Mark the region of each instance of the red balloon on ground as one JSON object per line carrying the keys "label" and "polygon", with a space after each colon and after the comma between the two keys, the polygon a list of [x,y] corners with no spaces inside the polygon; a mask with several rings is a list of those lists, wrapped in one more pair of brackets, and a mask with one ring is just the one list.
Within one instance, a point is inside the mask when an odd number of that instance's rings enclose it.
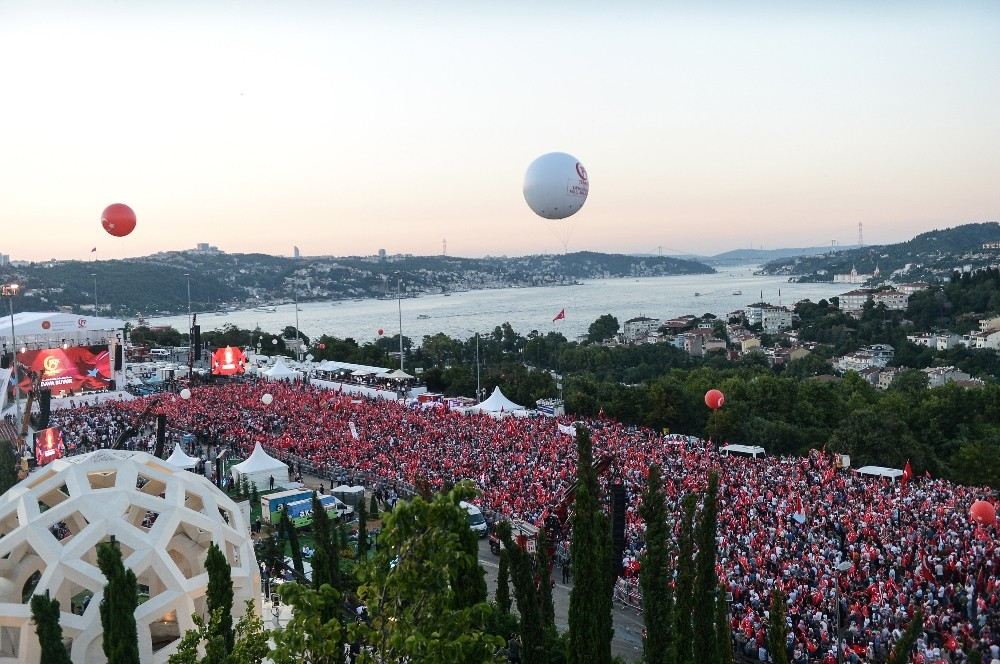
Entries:
{"label": "red balloon on ground", "polygon": [[381,328],[380,327],[377,331],[377,333],[380,337],[381,336],[384,334],[384,330]]}
{"label": "red balloon on ground", "polygon": [[129,235],[134,229],[136,225],[136,216],[133,210],[129,206],[120,203],[116,203],[109,206],[103,211],[101,221],[103,228],[110,234],[117,237],[123,237]]}
{"label": "red balloon on ground", "polygon": [[708,407],[713,410],[717,410],[723,406],[725,401],[724,393],[717,389],[710,389],[705,395],[705,402]]}
{"label": "red balloon on ground", "polygon": [[325,350],[326,346],[325,343],[320,343],[319,342],[318,347],[320,350]]}
{"label": "red balloon on ground", "polygon": [[979,500],[974,502],[970,510],[970,516],[973,521],[982,526],[990,526],[996,521],[996,510],[994,505],[984,500]]}

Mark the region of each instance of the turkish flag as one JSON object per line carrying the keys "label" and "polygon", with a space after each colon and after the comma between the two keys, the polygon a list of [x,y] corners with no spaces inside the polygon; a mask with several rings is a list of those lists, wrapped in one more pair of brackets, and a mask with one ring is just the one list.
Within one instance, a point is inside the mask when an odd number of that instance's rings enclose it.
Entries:
{"label": "turkish flag", "polygon": [[557,322],[556,321],[565,319],[565,309],[563,309],[553,318],[553,322]]}

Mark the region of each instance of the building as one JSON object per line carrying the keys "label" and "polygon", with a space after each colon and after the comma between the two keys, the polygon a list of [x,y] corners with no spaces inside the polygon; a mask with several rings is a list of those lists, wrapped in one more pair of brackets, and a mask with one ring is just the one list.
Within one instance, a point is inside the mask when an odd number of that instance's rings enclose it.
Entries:
{"label": "building", "polygon": [[931,286],[925,282],[912,282],[910,283],[903,283],[896,286],[897,290],[909,296],[917,292],[928,289]]}
{"label": "building", "polygon": [[882,304],[889,310],[901,311],[906,310],[909,296],[897,290],[885,290],[875,291],[872,295],[873,302],[876,306]]}
{"label": "building", "polygon": [[891,368],[887,367],[879,370],[878,379],[876,386],[877,389],[886,390],[889,388],[896,377],[903,370],[898,368]]}
{"label": "building", "polygon": [[835,274],[833,279],[834,283],[862,284],[873,278],[879,278],[880,274],[880,271],[877,265],[872,274],[859,274],[854,265],[852,265],[851,273],[845,274]]}
{"label": "building", "polygon": [[957,369],[951,365],[944,367],[935,367],[923,369],[928,378],[928,387],[932,388],[942,386],[948,383],[962,381],[970,381],[972,376]]}
{"label": "building", "polygon": [[990,329],[977,333],[971,334],[968,344],[969,348],[984,349],[1000,349],[1000,328]]}
{"label": "building", "polygon": [[686,352],[690,355],[699,357],[704,354],[703,343],[703,336],[689,332],[677,336],[674,341],[675,347]]}
{"label": "building", "polygon": [[870,298],[872,291],[868,289],[856,289],[839,295],[839,309],[847,313],[860,313]]}
{"label": "building", "polygon": [[991,317],[993,318],[981,319],[979,321],[979,328],[980,332],[985,332],[992,329],[1000,329],[1000,317]]}
{"label": "building", "polygon": [[293,246],[293,257],[297,259],[301,257],[300,250],[298,246]]}
{"label": "building", "polygon": [[0,266],[9,266],[11,263],[9,254],[0,254]]}
{"label": "building", "polygon": [[835,360],[834,364],[840,371],[844,372],[853,370],[859,372],[873,367],[884,368],[891,362],[894,356],[894,348],[887,344],[876,344],[845,355]]}
{"label": "building", "polygon": [[194,253],[207,254],[217,254],[222,253],[217,246],[211,245],[208,243],[198,243],[193,251]]}
{"label": "building", "polygon": [[725,340],[712,338],[703,338],[703,353],[706,355],[714,351],[725,351],[727,348],[727,344]]}
{"label": "building", "polygon": [[643,316],[639,316],[625,321],[622,327],[622,336],[624,343],[635,343],[645,339],[650,333],[654,332],[660,328],[661,324],[660,320]]}
{"label": "building", "polygon": [[746,306],[744,310],[744,315],[749,326],[760,324],[765,332],[775,332],[791,328],[792,324],[792,312],[785,308],[762,302]]}
{"label": "building", "polygon": [[384,249],[379,249],[378,252],[378,256],[379,262],[385,262],[386,260],[386,250]]}
{"label": "building", "polygon": [[962,336],[951,332],[943,332],[935,335],[935,348],[940,351],[947,350],[960,346],[966,346],[965,342]]}
{"label": "building", "polygon": [[907,335],[907,341],[915,345],[931,348],[936,348],[937,342],[937,335],[930,333],[923,333],[925,334]]}

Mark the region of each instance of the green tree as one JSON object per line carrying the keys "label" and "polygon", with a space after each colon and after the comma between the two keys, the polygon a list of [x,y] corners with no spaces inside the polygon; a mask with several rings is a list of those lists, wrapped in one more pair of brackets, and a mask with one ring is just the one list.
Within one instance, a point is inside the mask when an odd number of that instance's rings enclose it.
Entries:
{"label": "green tree", "polygon": [[555,631],[554,607],[552,594],[551,573],[551,560],[548,541],[545,528],[540,528],[536,539],[535,568],[538,579],[536,583],[540,617],[544,631]]}
{"label": "green tree", "polygon": [[886,664],[907,664],[910,660],[910,656],[916,642],[923,630],[923,616],[922,611],[918,609],[908,625],[902,636],[896,644]]}
{"label": "green tree", "polygon": [[208,550],[205,565],[209,578],[206,599],[207,610],[211,617],[218,610],[218,635],[222,638],[226,654],[233,650],[234,637],[232,611],[234,594],[232,584],[230,563],[217,545],[213,541]]}
{"label": "green tree", "polygon": [[[221,617],[221,611],[212,612],[208,623],[198,613],[192,616],[196,628],[185,632],[175,652],[168,659],[168,664],[262,664],[271,652],[268,643],[269,633],[264,630],[263,622],[257,614],[253,600],[248,600],[244,608],[244,614],[235,626],[235,637],[232,653],[226,654],[223,640],[219,633],[219,621]],[[200,652],[204,647],[204,653]]]}
{"label": "green tree", "polygon": [[532,574],[530,556],[514,542],[511,536],[510,522],[499,523],[498,534],[509,559],[516,602],[520,619],[520,632],[523,664],[539,664],[546,662],[548,658],[545,647],[545,634],[542,622],[537,590]]}
{"label": "green tree", "polygon": [[339,534],[335,530],[330,522],[329,517],[314,491],[312,501],[314,546],[315,552],[312,561],[312,581],[314,589],[320,589],[323,584],[328,584],[336,589],[340,588]]}
{"label": "green tree", "polygon": [[646,664],[670,664],[672,634],[670,549],[669,551],[670,532],[659,465],[652,464],[639,511],[646,525],[645,539],[646,549],[641,558],[640,571],[640,584],[643,600],[643,614],[646,630],[643,646]]}
{"label": "green tree", "polygon": [[0,495],[5,493],[18,482],[18,460],[14,445],[11,441],[5,440],[0,440]]}
{"label": "green tree", "polygon": [[678,664],[694,661],[692,644],[693,640],[692,613],[694,609],[693,590],[695,578],[695,568],[693,556],[694,548],[694,518],[697,498],[692,494],[686,494],[682,500],[682,515],[678,539],[678,556],[676,586],[674,604],[674,636],[672,661]]}
{"label": "green tree", "polygon": [[595,343],[603,341],[612,337],[619,332],[619,323],[616,317],[609,314],[604,314],[589,325],[588,332],[588,341]]}
{"label": "green tree", "polygon": [[786,617],[786,600],[780,589],[773,589],[769,617],[769,623],[767,635],[768,644],[771,660],[774,664],[788,664],[788,657],[786,641],[787,634]]}
{"label": "green tree", "polygon": [[730,626],[729,608],[724,587],[720,587],[718,593],[716,601],[716,618],[715,622],[717,631],[717,640],[719,644],[720,652],[720,660],[721,664],[733,664],[734,660],[733,645]]}
{"label": "green tree", "polygon": [[367,558],[368,544],[367,512],[363,498],[359,503],[357,508],[358,516],[357,551],[357,560],[362,561]]}
{"label": "green tree", "polygon": [[718,588],[718,576],[716,572],[718,489],[718,474],[714,471],[709,474],[707,490],[705,494],[696,533],[695,580],[693,591],[694,609],[692,615],[692,628],[699,655],[699,661],[715,664],[719,657],[719,647],[715,622],[715,605]]}
{"label": "green tree", "polygon": [[59,601],[50,598],[47,592],[46,596],[34,595],[31,599],[30,605],[32,617],[35,624],[41,652],[41,661],[47,664],[71,664],[71,660],[63,641],[62,631],[59,621]]}
{"label": "green tree", "polygon": [[304,578],[304,569],[302,557],[302,550],[299,542],[297,530],[295,525],[289,517],[286,510],[282,510],[282,525],[287,538],[295,571],[300,575],[299,579]]}
{"label": "green tree", "polygon": [[294,582],[281,585],[279,592],[283,601],[292,607],[292,617],[288,624],[281,629],[271,632],[275,646],[269,657],[274,664],[341,664],[344,660],[344,644],[346,635],[344,626],[337,617],[342,607],[341,594],[327,583],[317,590]]}
{"label": "green tree", "polygon": [[614,580],[611,561],[612,556],[609,519],[602,508],[596,472],[593,467],[592,443],[589,429],[577,427],[577,473],[578,483],[571,520],[572,534],[570,552],[575,581],[570,595],[569,620],[569,660],[571,664],[609,664],[611,660],[611,643],[613,635],[612,612],[612,597]]}
{"label": "green tree", "polygon": [[429,502],[420,497],[398,504],[384,522],[375,556],[360,565],[358,596],[368,609],[370,622],[351,625],[351,636],[374,649],[373,661],[411,661],[432,664],[458,664],[496,661],[494,653],[503,645],[503,640],[485,631],[495,615],[495,607],[484,601],[471,606],[453,585],[456,571],[478,566],[477,554],[468,550],[463,538],[470,532],[467,512],[458,504],[473,497],[476,491],[467,483],[462,483],[447,493],[436,493]]}
{"label": "green tree", "polygon": [[109,662],[117,664],[139,664],[138,638],[134,613],[138,603],[138,591],[136,578],[131,569],[124,569],[121,552],[116,542],[106,542],[98,545],[97,554],[98,566],[107,580],[100,606],[100,613],[103,632],[103,650]]}
{"label": "green tree", "polygon": [[374,492],[373,491],[370,502],[368,514],[377,520],[380,516],[379,502]]}
{"label": "green tree", "polygon": [[509,555],[506,549],[502,548],[500,552],[499,561],[499,566],[497,580],[497,586],[495,594],[495,600],[498,607],[502,613],[509,614],[511,607],[510,586],[509,581],[510,577],[509,560]]}

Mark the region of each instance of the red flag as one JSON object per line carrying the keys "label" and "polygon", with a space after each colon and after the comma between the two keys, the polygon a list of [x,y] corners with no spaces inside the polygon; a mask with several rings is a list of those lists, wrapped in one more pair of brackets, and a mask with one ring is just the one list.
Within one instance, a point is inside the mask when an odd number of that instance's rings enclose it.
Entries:
{"label": "red flag", "polygon": [[931,479],[931,475],[929,472],[929,470],[925,470],[924,476],[928,479]]}
{"label": "red flag", "polygon": [[909,460],[907,460],[903,471],[902,480],[902,484],[905,486],[907,482],[911,480],[914,474]]}
{"label": "red flag", "polygon": [[563,309],[553,318],[553,322],[560,320],[565,319],[565,309]]}

